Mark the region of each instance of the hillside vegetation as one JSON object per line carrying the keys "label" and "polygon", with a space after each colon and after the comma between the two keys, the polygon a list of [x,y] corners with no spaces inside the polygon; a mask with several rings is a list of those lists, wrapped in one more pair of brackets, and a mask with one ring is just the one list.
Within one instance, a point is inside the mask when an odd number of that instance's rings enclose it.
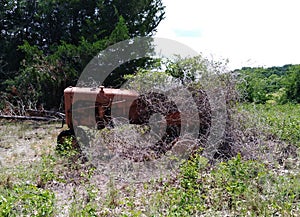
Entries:
{"label": "hillside vegetation", "polygon": [[240,87],[243,92],[244,99],[249,102],[261,103],[282,104],[289,102],[298,103],[300,102],[300,65],[286,65],[281,67],[257,68],[243,68],[240,70],[235,70],[235,73],[239,76],[241,80]]}

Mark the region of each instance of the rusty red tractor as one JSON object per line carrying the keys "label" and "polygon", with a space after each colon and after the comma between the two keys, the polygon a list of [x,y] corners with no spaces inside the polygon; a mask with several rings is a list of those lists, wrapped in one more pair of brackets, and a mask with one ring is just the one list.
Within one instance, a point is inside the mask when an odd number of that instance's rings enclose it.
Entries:
{"label": "rusty red tractor", "polygon": [[[157,152],[165,153],[167,150],[165,144],[171,144],[180,136],[181,126],[181,113],[174,102],[162,93],[152,92],[139,95],[136,91],[108,88],[101,86],[96,88],[80,87],[69,87],[64,90],[64,98],[65,122],[69,129],[61,132],[57,139],[58,144],[57,149],[62,148],[63,142],[67,136],[72,136],[75,140],[75,128],[78,126],[84,126],[100,130],[109,127],[114,127],[114,118],[119,117],[126,117],[130,124],[145,125],[149,124],[149,120],[152,115],[157,113],[163,116],[166,122],[166,127],[162,137],[154,146]],[[211,116],[209,107],[209,103],[204,91],[195,90],[191,88],[190,91],[198,108],[200,124],[199,131],[199,136],[203,141],[208,136],[209,132]]]}

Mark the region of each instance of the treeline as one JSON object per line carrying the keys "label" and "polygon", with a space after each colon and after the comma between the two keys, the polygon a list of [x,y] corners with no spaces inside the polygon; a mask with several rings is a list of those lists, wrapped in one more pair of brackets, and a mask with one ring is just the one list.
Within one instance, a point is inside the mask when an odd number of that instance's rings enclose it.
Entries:
{"label": "treeline", "polygon": [[[54,108],[58,109],[62,102],[62,96],[64,88],[70,85],[74,86],[87,63],[98,53],[114,43],[135,37],[150,36],[155,32],[158,25],[164,17],[164,7],[161,0],[88,0],[84,1],[72,0],[49,0],[45,1],[33,0],[2,0],[0,10],[0,107],[1,111],[7,107],[24,106],[34,107],[40,104],[49,109]],[[123,75],[134,73],[137,66],[143,66],[147,63],[147,59],[141,59],[124,65],[113,72],[113,76],[105,82],[107,86],[118,86],[124,81]]]}
{"label": "treeline", "polygon": [[293,103],[300,103],[300,65],[285,65],[281,67],[268,67],[270,68],[257,67],[255,68],[245,67],[239,70],[235,70],[234,72],[238,77],[240,82],[238,86],[244,100],[248,102],[261,103],[273,103],[282,104],[290,102]]}

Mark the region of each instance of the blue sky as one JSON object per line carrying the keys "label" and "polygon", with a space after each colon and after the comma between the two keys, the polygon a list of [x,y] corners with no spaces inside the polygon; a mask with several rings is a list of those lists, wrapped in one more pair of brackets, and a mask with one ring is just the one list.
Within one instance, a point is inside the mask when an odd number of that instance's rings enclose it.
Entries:
{"label": "blue sky", "polygon": [[300,1],[296,0],[183,0],[162,0],[166,7],[166,18],[161,23],[158,28],[157,37],[169,38],[185,44],[207,57],[213,56],[216,59],[229,59],[229,68],[233,69],[245,66],[281,66],[287,64],[300,64]]}

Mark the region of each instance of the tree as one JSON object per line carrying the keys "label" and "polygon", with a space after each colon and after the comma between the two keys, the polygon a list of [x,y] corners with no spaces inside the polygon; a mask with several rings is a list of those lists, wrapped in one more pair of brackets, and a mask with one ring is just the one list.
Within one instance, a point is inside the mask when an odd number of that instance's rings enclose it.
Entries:
{"label": "tree", "polygon": [[294,65],[289,68],[290,74],[288,78],[287,79],[287,96],[290,101],[300,103],[300,65]]}
{"label": "tree", "polygon": [[8,52],[3,57],[8,64],[10,70],[18,70],[18,64],[13,64],[23,58],[22,53],[17,50],[18,46],[22,45],[24,40],[28,41],[30,45],[36,45],[47,54],[52,52],[56,46],[61,44],[61,41],[75,45],[79,44],[83,36],[88,42],[92,42],[109,37],[116,27],[119,22],[119,18],[123,17],[123,23],[128,26],[128,37],[145,36],[151,35],[156,31],[156,27],[164,17],[164,7],[161,0],[101,0],[94,1],[92,0],[83,1],[75,0],[63,0],[59,1],[55,0],[40,1],[36,0],[22,0],[18,1],[8,0],[4,0],[0,10],[1,46],[6,51],[14,51]]}
{"label": "tree", "polygon": [[[8,0],[3,0],[3,5],[0,9],[0,32],[1,36],[0,41],[0,47],[2,52],[0,58],[3,68],[0,75],[1,82],[0,91],[10,89],[9,85],[24,83],[24,76],[29,73],[37,74],[46,72],[40,69],[44,67],[53,66],[47,70],[48,78],[63,79],[57,83],[68,86],[76,84],[76,80],[85,66],[93,56],[111,44],[134,37],[141,36],[149,36],[155,33],[157,26],[164,17],[164,7],[161,0],[98,0],[94,1],[90,0],[85,1],[75,0],[49,0],[45,1],[31,0],[22,0],[18,1]],[[107,84],[115,85],[120,78],[121,82],[123,74],[130,73],[134,73],[134,67],[145,64],[146,60],[138,60],[125,66],[121,69],[116,70],[110,82],[108,80]],[[40,102],[47,100],[45,94],[38,94]],[[56,70],[60,68],[58,71],[64,71],[63,75],[57,74]],[[58,106],[56,102],[51,102],[48,107],[55,105]],[[60,99],[61,95],[56,95],[51,98],[56,98]],[[25,92],[27,85],[22,84]],[[65,87],[60,85],[59,90]],[[42,64],[37,60],[43,60]],[[27,78],[25,81],[31,82]]]}

